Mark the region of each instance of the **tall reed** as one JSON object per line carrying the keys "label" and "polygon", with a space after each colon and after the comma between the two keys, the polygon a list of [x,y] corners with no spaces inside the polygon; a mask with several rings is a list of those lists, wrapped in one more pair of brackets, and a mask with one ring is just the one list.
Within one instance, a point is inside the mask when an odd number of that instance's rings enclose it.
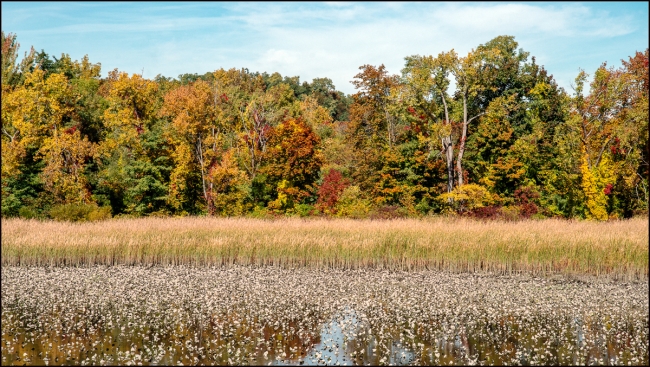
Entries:
{"label": "tall reed", "polygon": [[194,218],[163,218],[119,219],[90,223],[74,223],[13,219],[2,219],[2,264],[18,266],[42,265],[63,266],[110,265],[119,264],[218,265],[239,264],[293,267],[381,268],[398,270],[435,269],[461,272],[474,271],[506,273],[516,272],[609,275],[625,278],[648,277],[648,223],[644,218],[605,222],[549,220],[512,222],[484,222],[465,219],[436,218],[377,221],[310,219],[285,219],[273,221],[241,218]]}

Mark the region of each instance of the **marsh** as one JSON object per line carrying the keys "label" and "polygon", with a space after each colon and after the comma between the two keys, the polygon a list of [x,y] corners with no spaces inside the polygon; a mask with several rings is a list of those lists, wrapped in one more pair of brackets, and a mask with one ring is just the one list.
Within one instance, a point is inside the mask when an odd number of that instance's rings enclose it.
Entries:
{"label": "marsh", "polygon": [[578,279],[567,277],[543,278],[521,275],[474,274],[427,271],[350,270],[240,266],[202,267],[178,266],[2,267],[2,365],[45,364],[105,365],[114,364],[151,365],[248,365],[326,365],[531,364],[624,364],[643,365],[648,363],[648,281],[622,282],[593,277]]}

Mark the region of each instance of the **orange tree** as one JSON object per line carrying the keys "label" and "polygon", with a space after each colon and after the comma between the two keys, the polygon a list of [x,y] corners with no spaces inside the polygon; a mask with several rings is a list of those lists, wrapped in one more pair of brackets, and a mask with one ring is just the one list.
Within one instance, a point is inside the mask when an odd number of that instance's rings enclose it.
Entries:
{"label": "orange tree", "polygon": [[318,150],[320,140],[311,128],[300,118],[289,118],[270,130],[267,149],[264,155],[264,164],[259,173],[266,176],[266,185],[271,186],[274,192],[272,199],[267,206],[274,210],[286,211],[298,204],[310,204],[315,200],[314,195],[316,190],[315,183],[318,178],[322,161],[321,154]]}

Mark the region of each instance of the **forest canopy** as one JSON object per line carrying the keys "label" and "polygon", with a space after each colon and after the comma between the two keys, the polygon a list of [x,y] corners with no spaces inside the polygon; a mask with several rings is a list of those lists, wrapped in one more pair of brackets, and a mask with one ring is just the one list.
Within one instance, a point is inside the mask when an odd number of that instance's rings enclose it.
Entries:
{"label": "forest canopy", "polygon": [[462,55],[452,50],[436,55],[407,55],[400,74],[390,74],[383,65],[362,65],[352,82],[358,91],[350,96],[338,91],[328,77],[301,83],[298,76],[252,72],[244,68],[149,79],[115,70],[101,78],[101,64],[87,58],[73,60],[65,53],[58,58],[32,48],[20,58],[16,34],[2,32],[2,217],[47,218],[90,221],[115,216],[329,216],[385,218],[442,214],[505,219],[555,217],[603,220],[648,214],[648,49],[635,53],[615,67],[604,63],[595,71],[580,71],[570,93],[559,87],[549,72],[518,45],[513,36],[499,36]]}

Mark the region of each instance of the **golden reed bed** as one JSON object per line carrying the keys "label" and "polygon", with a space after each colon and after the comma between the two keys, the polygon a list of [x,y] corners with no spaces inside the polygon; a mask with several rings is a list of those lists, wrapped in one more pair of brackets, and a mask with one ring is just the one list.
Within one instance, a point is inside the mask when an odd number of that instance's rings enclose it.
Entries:
{"label": "golden reed bed", "polygon": [[72,266],[128,264],[152,264],[221,265],[231,264],[272,265],[287,267],[305,266],[351,268],[368,267],[395,269],[433,269],[453,271],[485,271],[506,273],[515,272],[609,275],[619,278],[642,278],[648,276],[648,222],[643,218],[602,223],[583,221],[550,220],[511,222],[483,222],[471,220],[443,218],[376,221],[309,219],[286,219],[273,221],[241,218],[161,218],[121,219],[79,224],[2,218],[2,265],[25,266],[35,265]]}

